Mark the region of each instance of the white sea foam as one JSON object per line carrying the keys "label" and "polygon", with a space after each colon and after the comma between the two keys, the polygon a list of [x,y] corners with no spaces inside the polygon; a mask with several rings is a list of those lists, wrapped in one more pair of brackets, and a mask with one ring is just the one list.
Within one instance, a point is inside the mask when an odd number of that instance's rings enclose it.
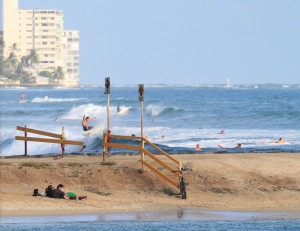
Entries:
{"label": "white sea foam", "polygon": [[32,103],[45,103],[62,102],[66,102],[79,101],[88,99],[86,98],[50,98],[48,96],[42,97],[44,98],[37,97],[31,100]]}
{"label": "white sea foam", "polygon": [[[211,148],[215,150],[223,150],[217,147],[220,145],[226,149],[232,149],[239,143],[241,143],[243,148],[253,148],[257,149],[258,147],[265,148],[289,148],[289,145],[300,145],[300,140],[299,133],[293,130],[287,131],[276,131],[271,135],[269,134],[270,130],[237,130],[231,129],[225,130],[225,135],[217,134],[220,130],[212,129],[191,129],[163,127],[156,126],[154,127],[145,127],[143,135],[148,137],[152,142],[158,144],[176,148],[182,148],[194,150],[196,144],[200,144],[201,148]],[[102,145],[100,139],[103,134],[98,134],[90,136],[83,136],[81,126],[79,121],[78,126],[65,126],[65,138],[71,140],[82,141],[87,147],[87,151],[94,150],[101,150]],[[9,139],[8,144],[2,144],[0,156],[20,155],[24,153],[24,145],[22,145],[23,141],[17,141],[11,138],[16,135],[23,136],[23,132],[17,131],[12,132],[1,132],[1,137],[5,140]],[[31,155],[55,153],[56,154],[61,154],[61,149],[59,144],[53,144],[33,142],[28,142],[28,154]],[[129,127],[123,126],[111,126],[112,134],[125,135],[129,136],[133,134],[140,136],[141,130],[138,125]],[[62,133],[60,127],[47,124],[38,124],[31,124],[27,127],[36,128],[58,134]],[[272,141],[278,140],[281,134],[287,134],[284,138],[290,142],[290,144],[278,144],[270,143]],[[66,145],[66,153],[79,152],[82,146]],[[102,125],[95,124],[95,127],[106,127],[102,120]],[[36,135],[28,134],[28,136],[40,136]],[[271,137],[268,139],[265,137]]]}
{"label": "white sea foam", "polygon": [[76,120],[82,120],[84,114],[85,115],[91,117],[102,118],[106,118],[106,114],[107,110],[105,106],[100,106],[93,104],[83,104],[85,105],[73,106],[70,111],[63,115],[64,116],[59,117],[59,119]]}
{"label": "white sea foam", "polygon": [[151,104],[146,107],[146,111],[152,116],[156,116],[160,114],[166,107],[165,107],[158,105]]}
{"label": "white sea foam", "polygon": [[[1,136],[3,140],[7,140],[7,144],[2,143],[0,156],[5,156],[20,155],[24,154],[25,150],[23,145],[24,141],[20,141],[10,137],[20,136],[24,136],[24,132],[18,131],[11,132],[1,132]],[[32,142],[28,142],[27,147],[28,155],[49,154],[61,154],[61,149],[60,144],[54,143]],[[86,137],[82,135],[82,130],[81,126],[67,126],[63,129],[65,129],[65,138],[68,140],[81,141],[89,147],[94,144],[96,139],[103,134],[98,134],[98,136],[92,136]],[[26,127],[32,128],[43,131],[45,131],[57,134],[61,134],[62,131],[60,127],[47,124],[37,124],[33,123]],[[65,145],[65,152],[67,153],[78,152],[83,147],[75,145]],[[29,137],[49,138],[51,137],[43,136],[31,133],[27,133],[28,138]],[[99,149],[101,145],[99,142]]]}
{"label": "white sea foam", "polygon": [[120,106],[120,111],[116,113],[118,114],[116,115],[123,116],[127,115],[129,111],[131,108],[132,107]]}

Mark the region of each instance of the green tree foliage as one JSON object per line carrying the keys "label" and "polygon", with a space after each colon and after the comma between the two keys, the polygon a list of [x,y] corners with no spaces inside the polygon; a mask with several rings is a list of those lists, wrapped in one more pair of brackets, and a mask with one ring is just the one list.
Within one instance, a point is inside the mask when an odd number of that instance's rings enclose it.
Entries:
{"label": "green tree foliage", "polygon": [[64,76],[63,68],[60,66],[59,65],[53,73],[53,77],[58,80],[61,80],[65,77]]}

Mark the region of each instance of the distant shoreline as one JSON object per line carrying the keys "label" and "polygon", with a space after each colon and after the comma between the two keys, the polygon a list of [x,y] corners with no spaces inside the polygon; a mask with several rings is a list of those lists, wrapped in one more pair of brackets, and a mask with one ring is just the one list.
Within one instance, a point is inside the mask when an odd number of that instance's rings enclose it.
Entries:
{"label": "distant shoreline", "polygon": [[[231,86],[230,88],[226,87],[226,84],[198,84],[200,83],[189,84],[181,83],[183,84],[157,83],[153,83],[149,84],[144,84],[147,86],[166,86],[173,87],[171,86],[180,87],[178,86],[187,87],[191,86],[194,87],[217,87],[227,89],[234,89],[240,87],[254,89],[252,88],[259,89],[273,89],[280,88],[299,89],[300,87],[300,83],[294,84],[280,84],[274,83],[246,84],[236,84]],[[104,81],[102,85],[102,83],[79,83],[76,85],[69,86],[57,84],[29,84],[31,83],[25,84],[12,84],[0,83],[0,88],[12,87],[16,87],[16,88],[20,87],[37,88],[44,87],[46,88],[57,87],[76,88],[84,86],[104,86]],[[136,86],[139,84],[137,83],[127,83],[129,84],[121,83],[111,83],[111,86]]]}

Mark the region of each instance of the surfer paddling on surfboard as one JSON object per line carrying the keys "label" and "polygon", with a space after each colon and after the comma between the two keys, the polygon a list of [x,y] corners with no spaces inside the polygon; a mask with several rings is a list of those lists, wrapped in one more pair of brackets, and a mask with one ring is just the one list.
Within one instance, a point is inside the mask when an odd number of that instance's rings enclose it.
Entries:
{"label": "surfer paddling on surfboard", "polygon": [[88,126],[89,121],[96,119],[96,117],[91,118],[87,116],[87,118],[84,114],[82,122],[82,126],[84,131],[88,131],[92,129],[94,127],[92,126]]}

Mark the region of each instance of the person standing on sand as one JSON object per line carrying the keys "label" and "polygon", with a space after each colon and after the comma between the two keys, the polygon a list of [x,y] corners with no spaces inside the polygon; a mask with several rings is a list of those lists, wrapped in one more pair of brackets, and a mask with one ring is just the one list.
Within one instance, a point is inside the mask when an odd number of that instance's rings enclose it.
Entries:
{"label": "person standing on sand", "polygon": [[82,122],[82,126],[84,131],[88,131],[92,129],[94,127],[92,126],[89,127],[88,125],[89,121],[96,119],[96,117],[91,118],[87,116],[87,118],[84,114]]}

